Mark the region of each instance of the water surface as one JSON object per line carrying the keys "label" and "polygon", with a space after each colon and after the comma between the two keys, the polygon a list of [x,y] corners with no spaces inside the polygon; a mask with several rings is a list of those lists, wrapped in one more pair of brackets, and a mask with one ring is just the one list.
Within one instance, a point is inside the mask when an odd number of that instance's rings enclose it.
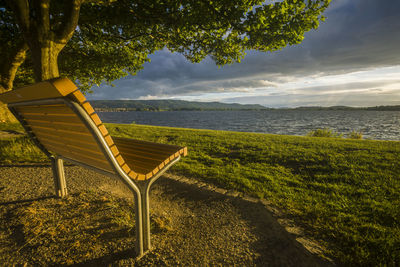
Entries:
{"label": "water surface", "polygon": [[349,111],[339,110],[324,110],[320,111],[312,110],[264,110],[260,111],[174,111],[156,112],[144,111],[122,112],[100,112],[98,113],[103,122],[131,124],[132,123],[150,125],[203,129],[223,130],[247,132],[252,132],[289,135],[306,135],[309,131],[321,128],[330,128],[337,132],[346,134],[354,130],[363,132],[363,139],[390,140],[400,140],[400,111],[375,111],[353,110]]}

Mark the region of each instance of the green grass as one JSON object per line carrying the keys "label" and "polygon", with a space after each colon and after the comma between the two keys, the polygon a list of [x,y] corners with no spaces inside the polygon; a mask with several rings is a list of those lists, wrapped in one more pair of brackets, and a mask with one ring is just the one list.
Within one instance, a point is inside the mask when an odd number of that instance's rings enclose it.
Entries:
{"label": "green grass", "polygon": [[7,164],[26,162],[30,162],[47,161],[47,157],[32,143],[28,137],[24,136],[16,138],[10,138],[3,140],[0,139],[0,163]]}
{"label": "green grass", "polygon": [[[400,142],[303,137],[204,130],[196,130],[148,126],[107,124],[108,128],[113,135],[188,146],[189,155],[173,167],[171,171],[176,173],[255,196],[268,199],[274,205],[279,207],[298,224],[304,228],[307,234],[320,242],[326,249],[327,255],[334,258],[337,263],[348,265],[381,265],[398,266],[400,262]],[[1,140],[0,161],[24,161],[28,158],[24,153],[10,152],[19,149],[28,149],[27,140],[12,142]],[[31,160],[42,161],[44,157],[31,152]]]}

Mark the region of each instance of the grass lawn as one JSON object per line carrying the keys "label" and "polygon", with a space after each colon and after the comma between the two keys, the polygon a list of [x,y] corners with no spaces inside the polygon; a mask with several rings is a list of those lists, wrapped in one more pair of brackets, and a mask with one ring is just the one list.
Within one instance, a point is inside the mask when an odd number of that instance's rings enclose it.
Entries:
{"label": "grass lawn", "polygon": [[[400,142],[386,141],[353,140],[334,138],[303,137],[188,129],[135,125],[106,124],[112,135],[187,146],[189,155],[172,168],[171,172],[197,179],[228,189],[233,189],[255,196],[267,199],[282,210],[298,224],[303,227],[309,236],[319,241],[326,249],[326,253],[338,263],[348,265],[380,265],[399,266],[400,259]],[[25,137],[7,140],[0,140],[0,162],[5,163],[47,160]],[[0,130],[4,128],[18,130],[18,126],[0,125]]]}

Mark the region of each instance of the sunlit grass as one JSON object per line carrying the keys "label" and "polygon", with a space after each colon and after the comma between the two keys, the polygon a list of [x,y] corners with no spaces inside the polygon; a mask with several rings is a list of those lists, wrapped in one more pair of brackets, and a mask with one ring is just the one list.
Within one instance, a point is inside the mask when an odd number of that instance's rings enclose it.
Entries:
{"label": "sunlit grass", "polygon": [[48,160],[44,153],[39,150],[31,141],[27,136],[21,136],[23,137],[14,138],[0,139],[0,162],[10,164],[14,163],[27,162],[35,162]]}
{"label": "sunlit grass", "polygon": [[[225,131],[197,130],[135,125],[127,125],[107,124],[108,128],[113,135],[188,146],[189,155],[173,167],[170,171],[186,176],[269,200],[272,204],[279,207],[299,225],[305,229],[307,235],[319,241],[326,249],[326,253],[338,263],[349,265],[396,265],[400,264],[400,179],[400,142],[386,141],[354,140],[334,138],[318,138],[231,132]],[[26,139],[11,141],[1,141],[0,160],[10,162],[27,160],[27,153],[14,151],[24,149],[31,152],[32,160],[40,161],[45,160],[44,156],[35,150]],[[116,224],[125,224],[122,220]]]}

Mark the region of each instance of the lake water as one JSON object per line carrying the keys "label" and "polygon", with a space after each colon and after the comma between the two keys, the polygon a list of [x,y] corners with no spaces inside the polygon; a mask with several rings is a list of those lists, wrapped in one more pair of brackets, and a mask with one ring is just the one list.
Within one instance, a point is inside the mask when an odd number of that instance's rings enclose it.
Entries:
{"label": "lake water", "polygon": [[364,139],[387,140],[400,140],[400,111],[364,111],[360,110],[344,111],[332,111],[324,110],[320,111],[300,110],[265,110],[261,111],[176,111],[154,112],[145,111],[123,112],[97,112],[103,122],[131,124],[132,123],[150,125],[203,129],[223,130],[277,134],[305,136],[309,131],[321,128],[330,128],[337,132],[346,134],[354,130],[362,132]]}

